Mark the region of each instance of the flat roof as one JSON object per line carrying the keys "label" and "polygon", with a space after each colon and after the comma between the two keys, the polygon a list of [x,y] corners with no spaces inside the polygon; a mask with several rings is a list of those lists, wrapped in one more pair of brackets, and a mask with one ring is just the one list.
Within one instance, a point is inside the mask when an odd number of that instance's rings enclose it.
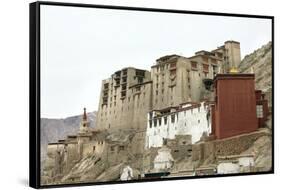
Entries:
{"label": "flat roof", "polygon": [[235,73],[230,73],[228,74],[217,74],[214,79],[214,81],[217,81],[218,79],[222,80],[226,79],[224,80],[235,79],[244,79],[253,78],[253,79],[255,78],[255,74],[251,74]]}
{"label": "flat roof", "polygon": [[225,41],[225,43],[235,43],[240,44],[240,42],[232,40],[227,40],[229,41]]}

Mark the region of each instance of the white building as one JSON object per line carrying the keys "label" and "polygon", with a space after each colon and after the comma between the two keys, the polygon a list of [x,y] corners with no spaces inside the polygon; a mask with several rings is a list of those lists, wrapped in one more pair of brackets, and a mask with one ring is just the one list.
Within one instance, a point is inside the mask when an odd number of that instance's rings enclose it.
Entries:
{"label": "white building", "polygon": [[188,103],[182,104],[177,107],[170,107],[165,109],[159,110],[154,110],[148,113],[148,120],[146,134],[146,141],[145,146],[146,148],[155,147],[160,147],[163,145],[164,139],[174,139],[176,135],[191,135],[192,144],[200,140],[201,137],[204,132],[208,135],[211,133],[211,116],[209,107],[206,103],[202,102],[203,103]]}
{"label": "white building", "polygon": [[173,165],[174,160],[171,154],[171,150],[165,146],[158,150],[158,153],[154,160],[154,172],[164,171],[171,168]]}
{"label": "white building", "polygon": [[240,173],[244,171],[244,172],[251,171],[251,167],[254,167],[255,165],[254,160],[254,156],[251,154],[248,155],[237,155],[221,157],[218,157],[220,163],[218,164],[217,169],[217,173],[220,174],[221,174]]}

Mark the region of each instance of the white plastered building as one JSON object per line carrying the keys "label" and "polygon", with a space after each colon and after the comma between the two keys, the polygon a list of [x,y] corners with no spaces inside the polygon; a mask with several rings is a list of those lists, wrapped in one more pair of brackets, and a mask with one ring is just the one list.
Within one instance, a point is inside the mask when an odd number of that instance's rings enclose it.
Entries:
{"label": "white plastered building", "polygon": [[203,102],[199,103],[188,103],[182,104],[177,107],[172,107],[161,110],[154,110],[148,113],[148,118],[146,134],[146,139],[145,148],[147,149],[151,147],[162,147],[165,139],[174,139],[176,135],[191,135],[191,140],[193,144],[200,140],[201,137],[205,132],[208,136],[211,132],[211,118],[209,106]]}

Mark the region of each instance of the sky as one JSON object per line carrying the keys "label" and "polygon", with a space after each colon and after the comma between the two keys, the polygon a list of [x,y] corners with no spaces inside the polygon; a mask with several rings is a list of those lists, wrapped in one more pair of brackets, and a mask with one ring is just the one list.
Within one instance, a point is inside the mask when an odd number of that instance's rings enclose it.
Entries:
{"label": "sky", "polygon": [[98,111],[98,106],[102,80],[108,78],[116,71],[129,66],[142,69],[150,70],[156,59],[165,55],[176,54],[188,57],[200,50],[212,50],[222,45],[228,40],[240,41],[241,54],[242,58],[257,49],[271,40],[271,20],[265,19],[199,15],[135,11],[72,7],[41,5],[41,71],[41,117],[48,118],[64,118],[82,113],[84,106],[89,111]]}

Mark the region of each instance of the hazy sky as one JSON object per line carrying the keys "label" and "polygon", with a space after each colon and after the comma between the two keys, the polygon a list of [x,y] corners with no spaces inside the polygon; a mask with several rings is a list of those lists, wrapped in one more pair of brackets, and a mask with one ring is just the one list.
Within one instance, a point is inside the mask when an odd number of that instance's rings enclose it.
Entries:
{"label": "hazy sky", "polygon": [[160,13],[136,11],[116,10],[41,5],[41,117],[60,118],[80,114],[85,106],[88,111],[98,110],[98,105],[102,79],[108,78],[117,70],[130,66],[149,70],[157,58],[169,54],[179,54],[187,57],[194,55],[194,52],[201,50],[211,50],[221,45],[228,40],[240,41],[242,58],[243,57],[271,40],[271,20],[267,19],[244,18],[216,16],[193,15],[169,13]]}

